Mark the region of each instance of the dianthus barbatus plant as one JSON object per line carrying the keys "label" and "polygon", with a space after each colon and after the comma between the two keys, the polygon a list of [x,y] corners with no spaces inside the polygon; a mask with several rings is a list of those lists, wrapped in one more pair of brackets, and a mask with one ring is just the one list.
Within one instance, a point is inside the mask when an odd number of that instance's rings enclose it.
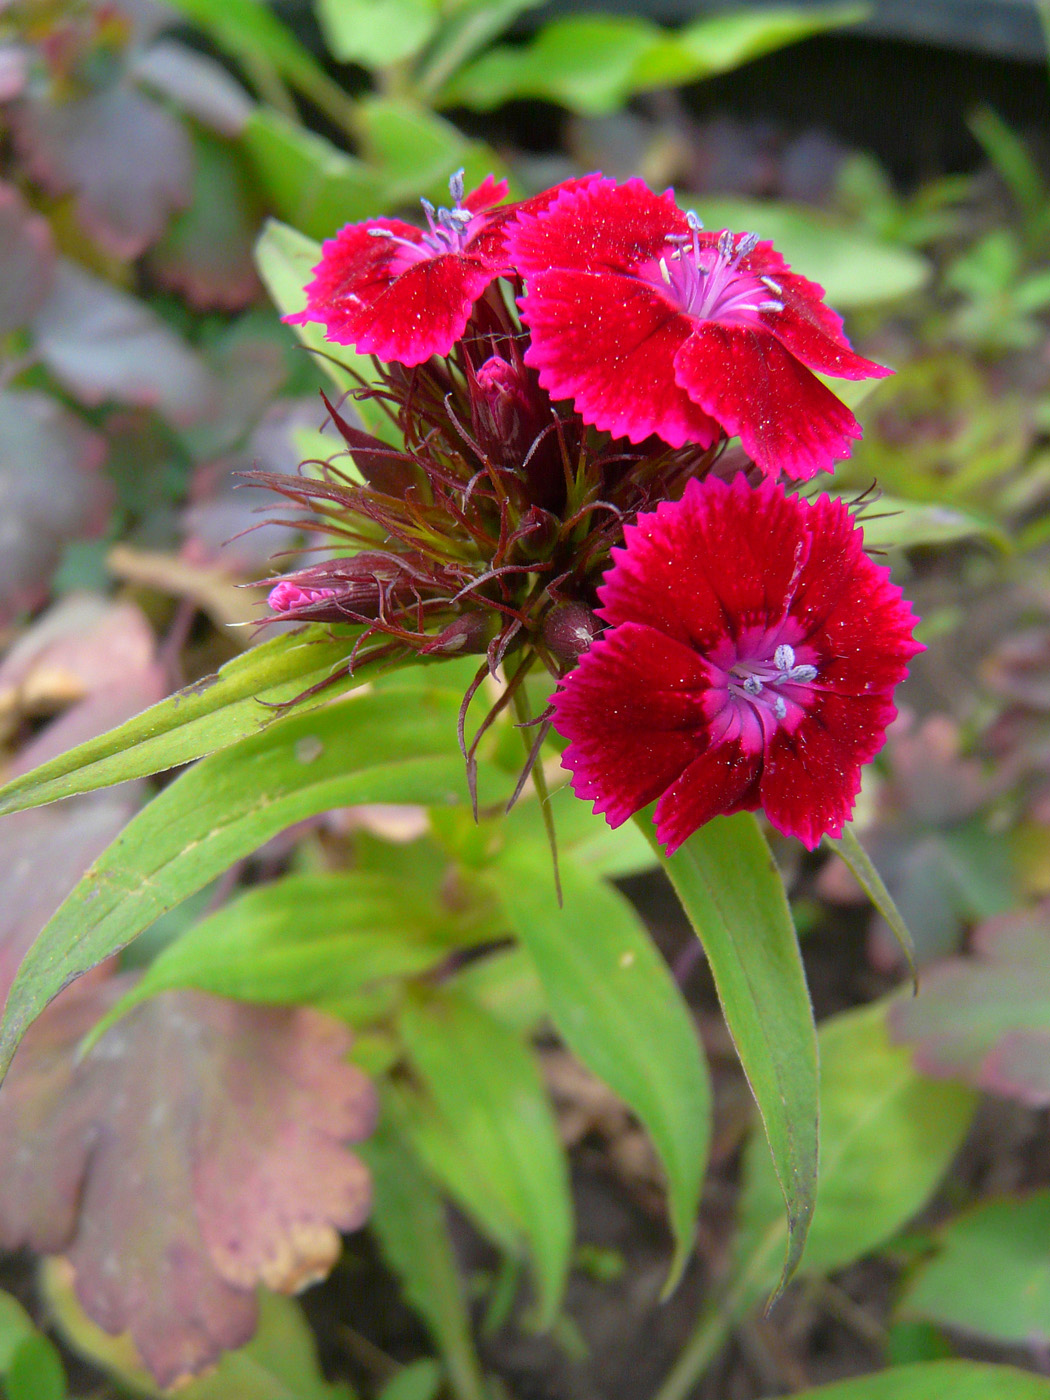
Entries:
{"label": "dianthus barbatus plant", "polygon": [[[291,478],[252,474],[302,508],[291,522],[325,538],[333,553],[274,581],[269,605],[283,621],[362,624],[350,663],[396,651],[429,656],[484,654],[461,710],[460,736],[474,792],[474,754],[481,734],[509,702],[525,720],[522,683],[537,661],[562,682],[613,617],[596,615],[603,576],[630,523],[710,479],[740,474],[730,500],[745,532],[749,490],[778,473],[802,479],[849,453],[857,421],[808,368],[855,378],[889,372],[852,352],[819,287],[794,274],[772,248],[749,235],[701,233],[698,219],[635,180],[620,186],[597,175],[569,181],[519,204],[501,203],[507,188],[490,180],[465,195],[461,173],[451,180],[452,206],[436,210],[424,201],[428,229],[385,218],[348,226],[325,245],[302,311],[287,319],[322,322],[330,341],[372,354],[376,380],[355,392],[388,415],[396,445],[358,427],[351,407],[325,403],[346,451]],[[588,689],[569,680],[570,694],[540,718],[523,783],[553,715],[578,756]],[[505,662],[508,683],[468,747],[464,731],[467,709],[483,679]],[[881,745],[887,708],[865,710],[866,738],[850,740],[849,774]],[[672,571],[652,579],[673,612],[680,604]],[[759,803],[736,795],[696,806],[705,814]],[[725,636],[749,623],[726,607]],[[632,724],[645,726],[645,705],[634,694]],[[746,793],[761,791],[759,752]],[[724,454],[730,434],[739,434],[745,453]],[[707,739],[696,725],[687,743],[699,753]],[[615,684],[593,691],[615,706]],[[822,827],[840,823],[841,801]],[[771,588],[783,562],[770,560]]]}

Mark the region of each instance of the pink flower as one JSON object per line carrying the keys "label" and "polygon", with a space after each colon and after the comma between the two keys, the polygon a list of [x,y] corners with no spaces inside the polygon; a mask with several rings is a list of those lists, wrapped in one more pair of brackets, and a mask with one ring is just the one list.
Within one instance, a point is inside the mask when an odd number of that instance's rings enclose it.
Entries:
{"label": "pink flower", "polygon": [[498,275],[509,270],[502,229],[515,205],[494,208],[507,194],[507,184],[489,177],[475,190],[464,197],[462,170],[449,180],[454,207],[437,209],[423,200],[428,226],[427,232],[398,219],[379,218],[347,226],[323,245],[323,256],[305,290],[307,305],[303,311],[283,318],[294,324],[323,322],[329,340],[354,346],[358,352],[411,366],[423,363],[433,355],[447,355],[465,329],[475,302]]}
{"label": "pink flower", "polygon": [[731,482],[690,480],[681,501],[663,503],[628,528],[599,589],[599,614],[610,626],[564,679],[554,701],[554,726],[570,742],[563,757],[575,791],[615,826],[654,799],[657,836],[670,853],[713,816],[762,807],[774,827],[814,848],[825,833],[838,836],[851,815],[863,765],[878,752],[896,711],[891,694],[920,645],[911,636],[916,619],[885,567],[876,566],[863,551],[861,532],[844,504],[825,495],[811,503],[768,481],[752,489],[741,474]]}
{"label": "pink flower", "polygon": [[765,471],[804,479],[848,456],[861,429],[852,413],[810,371],[856,380],[892,372],[853,353],[843,334],[841,319],[823,303],[823,288],[794,273],[772,247],[752,234],[705,233],[694,215],[679,210],[670,191],[658,197],[638,178],[622,184],[594,175],[535,207],[522,206],[506,237],[510,259],[527,281],[527,296],[519,303],[533,340],[525,360],[538,370],[541,384],[555,398],[570,398],[587,422],[637,443],[654,433],[675,448],[689,441],[709,447],[721,434],[739,435],[746,452]]}

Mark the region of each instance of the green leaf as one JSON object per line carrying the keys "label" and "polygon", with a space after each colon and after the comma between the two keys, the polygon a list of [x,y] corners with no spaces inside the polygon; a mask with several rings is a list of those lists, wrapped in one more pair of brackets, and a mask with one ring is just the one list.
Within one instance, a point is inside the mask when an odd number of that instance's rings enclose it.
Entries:
{"label": "green leaf", "polygon": [[330,89],[331,81],[315,58],[277,17],[265,0],[224,0],[220,5],[211,0],[173,0],[174,7],[208,34],[220,49],[243,64],[252,73],[261,62],[309,95]]}
{"label": "green leaf", "polygon": [[443,1203],[409,1147],[398,1137],[390,1114],[371,1139],[355,1147],[372,1171],[375,1195],[371,1224],[377,1235],[386,1261],[402,1280],[407,1300],[422,1316],[444,1359],[451,1389],[457,1400],[487,1400],[485,1386],[472,1341],[470,1321],[446,1223]]}
{"label": "green leaf", "polygon": [[554,1025],[569,1048],[628,1104],[647,1130],[667,1174],[670,1217],[677,1245],[670,1280],[677,1280],[692,1248],[698,1202],[708,1150],[710,1127],[710,1087],[695,1027],[676,985],[635,912],[621,895],[570,857],[562,861],[563,907],[558,907],[549,853],[533,842],[508,843],[490,877],[493,891],[503,902],[506,919],[535,964]]}
{"label": "green leaf", "polygon": [[0,1377],[7,1372],[16,1348],[28,1337],[32,1336],[35,1330],[34,1325],[29,1315],[18,1301],[8,1292],[0,1290]]}
{"label": "green leaf", "polygon": [[124,946],[162,914],[286,827],[333,807],[368,802],[408,802],[444,806],[466,798],[462,760],[454,744],[458,694],[409,690],[404,697],[395,692],[350,696],[311,713],[290,715],[267,730],[202,761],[175,780],[138,814],[84,876],[32,945],[15,978],[0,1029],[0,1067],[5,1069],[26,1027],[63,986]]}
{"label": "green leaf", "polygon": [[487,145],[468,139],[456,126],[429,110],[403,99],[397,100],[374,96],[361,102],[361,132],[366,154],[383,181],[385,205],[390,209],[417,202],[423,195],[440,204],[448,204],[450,176],[460,167],[464,168],[466,190],[480,183],[489,172],[499,175],[503,163]]}
{"label": "green leaf", "polygon": [[[706,954],[726,1020],[761,1115],[787,1212],[788,1230],[783,1280],[791,1276],[803,1252],[817,1187],[818,1095],[817,1051],[813,1015],[795,931],[781,877],[754,815],[740,813],[708,822],[663,863]],[[644,829],[652,831],[651,822],[643,815]]]}
{"label": "green leaf", "polygon": [[[559,1308],[571,1260],[573,1228],[567,1166],[541,1076],[532,1054],[511,1029],[462,995],[435,993],[410,997],[398,1024],[409,1056],[435,1107],[459,1147],[465,1174],[454,1184],[479,1185],[483,1194],[496,1202],[531,1258],[539,1304],[540,1325],[549,1328]],[[482,1224],[492,1217],[488,1206],[479,1213]],[[460,1203],[470,1210],[473,1194],[463,1196]]]}
{"label": "green leaf", "polygon": [[[922,1078],[913,1067],[909,1052],[891,1044],[886,1029],[886,1004],[879,1003],[830,1019],[820,1029],[820,1174],[815,1211],[799,1269],[805,1274],[825,1275],[849,1265],[882,1246],[925,1205],[943,1177],[969,1128],[977,1098],[969,1089]],[[756,1136],[746,1154],[735,1271],[738,1279],[745,1278],[744,1297],[758,1302],[776,1276],[776,1254],[785,1238],[778,1184],[765,1144]]]}
{"label": "green leaf", "polygon": [[547,1013],[546,1000],[532,960],[523,948],[511,947],[498,950],[484,957],[474,959],[448,979],[447,986],[471,998],[521,1035],[532,1034]]}
{"label": "green leaf", "polygon": [[[325,138],[310,131],[274,109],[261,106],[252,111],[241,138],[262,185],[281,217],[314,238],[332,237],[344,224],[374,217],[381,206],[382,183],[377,173],[358,159],[346,154]],[[296,311],[303,306],[302,288],[308,276],[299,284],[298,305],[287,309]],[[312,265],[320,259],[320,248],[311,251]]]}
{"label": "green leaf", "polygon": [[410,976],[438,964],[453,950],[493,936],[493,929],[468,916],[458,919],[430,891],[428,898],[376,873],[354,872],[296,875],[254,887],[191,927],[158,955],[129,993],[92,1029],[90,1044],[133,1006],[166,989],[188,987],[262,1004],[310,1004],[324,1008],[383,979]]}
{"label": "green leaf", "polygon": [[443,1377],[442,1366],[437,1362],[427,1357],[402,1367],[384,1387],[379,1396],[379,1400],[434,1400],[440,1389]]}
{"label": "green leaf", "polygon": [[714,16],[676,31],[665,30],[641,18],[594,15],[567,16],[547,24],[528,46],[502,46],[489,51],[451,80],[439,98],[444,105],[459,104],[487,111],[511,99],[538,98],[557,103],[583,115],[605,115],[620,109],[632,94],[652,89],[679,86],[724,71],[811,34],[862,18],[864,8],[853,5],[814,12],[788,8],[751,14]]}
{"label": "green leaf", "polygon": [[[654,869],[659,863],[648,840],[634,823],[627,823],[615,829],[609,827],[603,817],[593,814],[590,805],[577,799],[567,783],[549,796],[547,806],[555,827],[559,852],[571,857],[574,862],[608,878],[620,878]],[[527,791],[504,820],[507,840],[531,842],[546,853],[549,846],[539,802]]]}
{"label": "green leaf", "polygon": [[0,789],[0,814],[14,812],[183,765],[270,727],[280,719],[279,705],[292,701],[310,687],[343,670],[344,675],[296,710],[300,714],[374,678],[376,669],[351,677],[344,672],[360,629],[348,629],[338,638],[327,628],[314,627],[298,634],[283,634],[229,661],[219,672],[196,681],[123,724],[23,774]]}
{"label": "green leaf", "polygon": [[454,72],[475,53],[484,48],[520,14],[541,4],[545,0],[468,0],[456,6],[454,13],[446,16],[438,34],[426,55],[414,86],[417,98],[426,105],[442,105],[440,90]]}
{"label": "green leaf", "polygon": [[892,1368],[883,1372],[795,1393],[795,1400],[1050,1400],[1050,1380],[1011,1367],[957,1360],[930,1362]]}
{"label": "green leaf", "polygon": [[8,1400],[65,1400],[67,1393],[65,1372],[57,1350],[47,1337],[35,1332],[16,1345],[4,1378],[4,1388]]}
{"label": "green leaf", "polygon": [[890,928],[906,958],[914,980],[915,974],[915,945],[910,931],[872,860],[858,838],[851,824],[847,824],[840,839],[825,836],[825,842],[846,864],[856,880]]}
{"label": "green leaf", "polygon": [[829,304],[841,310],[883,303],[914,295],[929,279],[932,270],[928,260],[911,250],[872,239],[818,211],[788,203],[681,194],[678,201],[685,207],[692,205],[708,229],[731,228],[738,231],[754,231],[774,244],[794,270],[821,284]]}
{"label": "green leaf", "polygon": [[1046,1346],[1050,1341],[1050,1254],[1046,1248],[1050,1232],[1050,1191],[1042,1190],[1025,1197],[988,1201],[946,1223],[937,1234],[938,1253],[916,1266],[900,1306],[906,1316],[919,1317],[978,1336],[1025,1346]]}
{"label": "green leaf", "polygon": [[[944,545],[964,539],[983,538],[1004,551],[1012,549],[1010,537],[994,519],[944,504],[914,502],[891,496],[881,495],[869,514],[862,514],[858,521],[863,525],[865,547],[870,550],[904,550],[920,546]],[[828,380],[833,389],[836,381]]]}
{"label": "green leaf", "polygon": [[372,69],[382,69],[411,57],[425,45],[437,29],[440,19],[439,0],[316,0],[316,12],[327,46],[333,57],[342,62],[355,62]]}

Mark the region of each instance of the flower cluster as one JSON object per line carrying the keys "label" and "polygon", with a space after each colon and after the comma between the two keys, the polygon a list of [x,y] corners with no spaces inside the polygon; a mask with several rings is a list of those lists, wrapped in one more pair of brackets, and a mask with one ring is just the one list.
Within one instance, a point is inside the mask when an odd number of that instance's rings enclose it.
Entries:
{"label": "flower cluster", "polygon": [[358,623],[365,653],[402,647],[424,654],[486,653],[464,707],[488,670],[508,660],[505,705],[538,660],[561,682],[546,719],[570,742],[564,758],[576,789],[614,824],[656,799],[657,834],[670,851],[716,813],[763,807],[773,823],[811,846],[849,819],[862,765],[878,751],[893,713],[892,694],[915,650],[912,614],[886,575],[864,555],[860,530],[841,501],[788,494],[777,478],[805,480],[848,455],[860,426],[817,374],[856,379],[890,373],[852,351],[819,286],[792,272],[777,252],[754,234],[704,230],[696,216],[634,179],[621,184],[597,175],[572,180],[517,204],[490,178],[468,195],[461,174],[452,179],[450,208],[424,207],[427,229],[391,218],[350,225],[327,243],[295,322],[321,322],[330,341],[373,356],[378,380],[355,395],[383,408],[396,430],[397,446],[362,430],[344,407],[327,406],[351,464],[337,458],[295,478],[262,478],[305,510],[296,521],[324,531],[341,547],[331,558],[283,576],[269,594],[271,609],[285,620]]}

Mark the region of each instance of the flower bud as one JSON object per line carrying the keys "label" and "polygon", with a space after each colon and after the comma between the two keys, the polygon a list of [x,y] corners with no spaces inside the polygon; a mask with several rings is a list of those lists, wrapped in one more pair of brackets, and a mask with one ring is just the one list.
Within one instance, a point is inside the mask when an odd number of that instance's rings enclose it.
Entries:
{"label": "flower bud", "polygon": [[576,602],[557,604],[545,617],[542,633],[544,643],[555,658],[567,667],[571,667],[590,647],[593,640],[602,631],[602,625],[594,613],[584,605]]}

